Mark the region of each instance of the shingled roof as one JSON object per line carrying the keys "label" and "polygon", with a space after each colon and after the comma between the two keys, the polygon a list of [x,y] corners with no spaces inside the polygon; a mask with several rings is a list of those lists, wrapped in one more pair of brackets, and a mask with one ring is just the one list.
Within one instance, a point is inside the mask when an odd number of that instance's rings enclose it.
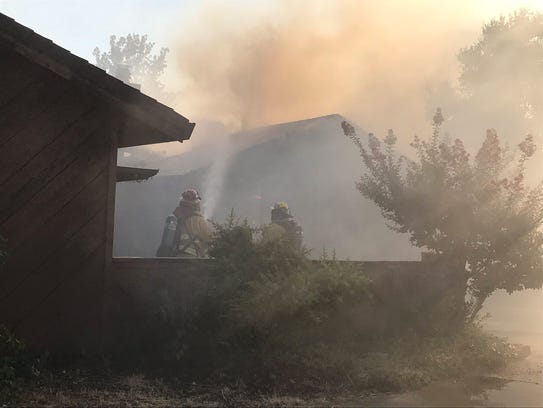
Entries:
{"label": "shingled roof", "polygon": [[189,139],[195,124],[168,107],[147,96],[136,89],[109,75],[103,70],[57,45],[7,16],[0,13],[0,45],[5,45],[24,57],[70,81],[77,81],[87,87],[93,92],[122,110],[128,116],[125,125],[119,134],[119,147],[124,147],[185,140]]}

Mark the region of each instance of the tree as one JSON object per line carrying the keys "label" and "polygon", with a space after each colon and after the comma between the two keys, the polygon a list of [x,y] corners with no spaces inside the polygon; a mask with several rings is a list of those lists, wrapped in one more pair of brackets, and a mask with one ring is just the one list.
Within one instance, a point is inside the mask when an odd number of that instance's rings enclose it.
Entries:
{"label": "tree", "polygon": [[463,90],[471,97],[483,92],[495,90],[497,83],[515,106],[527,117],[539,116],[543,105],[543,80],[542,76],[543,68],[543,13],[536,13],[522,9],[506,18],[502,16],[483,26],[481,38],[474,44],[461,50],[458,57],[461,67],[460,84]]}
{"label": "tree", "polygon": [[445,82],[434,89],[429,96],[428,105],[432,112],[436,106],[441,106],[455,119],[452,125],[461,131],[482,125],[488,128],[490,124],[505,134],[520,134],[531,133],[538,137],[543,133],[543,13],[522,9],[506,17],[502,16],[483,25],[480,38],[473,44],[460,50],[458,56],[460,71],[457,86]]}
{"label": "tree", "polygon": [[103,69],[108,73],[126,82],[140,85],[143,92],[147,93],[157,99],[164,103],[170,103],[173,99],[173,95],[165,91],[164,86],[159,80],[167,66],[166,60],[166,56],[169,50],[162,47],[157,55],[152,54],[155,43],[149,42],[146,35],[141,36],[137,34],[128,34],[127,36],[118,38],[114,35],[110,36],[110,48],[108,52],[101,52],[97,46],[93,52],[97,66]]}
{"label": "tree", "polygon": [[460,284],[459,299],[467,299],[464,311],[465,317],[471,320],[477,315],[486,299],[496,290],[503,289],[510,293],[527,288],[541,288],[543,280],[543,181],[532,188],[525,183],[525,164],[535,152],[533,138],[529,135],[519,144],[516,152],[503,147],[495,131],[488,129],[485,141],[472,159],[459,138],[451,142],[441,136],[442,114],[439,108],[434,117],[434,131],[428,141],[416,137],[411,145],[415,151],[415,159],[397,155],[395,148],[397,137],[391,129],[382,141],[370,133],[366,148],[348,122],[342,122],[343,131],[357,146],[367,170],[357,184],[358,191],[377,205],[393,230],[409,234],[411,243],[428,251],[449,265],[457,274]]}

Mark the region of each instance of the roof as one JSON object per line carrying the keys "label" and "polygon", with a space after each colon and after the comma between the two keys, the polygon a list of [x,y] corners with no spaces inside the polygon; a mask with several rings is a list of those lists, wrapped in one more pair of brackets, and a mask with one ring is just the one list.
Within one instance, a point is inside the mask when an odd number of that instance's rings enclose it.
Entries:
{"label": "roof", "polygon": [[159,170],[157,169],[148,169],[131,167],[117,166],[116,171],[116,182],[131,181],[141,181],[146,180],[158,174]]}
{"label": "roof", "polygon": [[6,45],[17,53],[68,80],[75,80],[81,83],[103,98],[114,104],[127,114],[128,119],[126,125],[119,136],[119,147],[124,147],[185,140],[189,139],[195,124],[172,109],[145,95],[135,88],[111,76],[101,69],[41,36],[0,12],[0,44]]}

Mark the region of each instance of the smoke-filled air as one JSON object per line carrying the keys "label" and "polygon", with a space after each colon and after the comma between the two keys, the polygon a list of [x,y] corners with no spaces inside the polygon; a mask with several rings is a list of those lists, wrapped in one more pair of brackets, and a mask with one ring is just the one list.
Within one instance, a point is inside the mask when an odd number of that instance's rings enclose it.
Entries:
{"label": "smoke-filled air", "polygon": [[183,95],[177,106],[181,112],[188,112],[199,117],[215,117],[235,130],[337,113],[353,119],[369,130],[382,132],[391,127],[407,138],[427,128],[436,106],[428,107],[428,100],[445,82],[456,88],[460,71],[457,56],[460,49],[476,41],[483,22],[502,13],[511,13],[519,2],[457,1],[382,1],[347,0],[339,1],[316,0],[308,7],[308,1],[281,1],[248,7],[220,2],[208,2],[184,20],[175,51],[178,73],[184,84]]}

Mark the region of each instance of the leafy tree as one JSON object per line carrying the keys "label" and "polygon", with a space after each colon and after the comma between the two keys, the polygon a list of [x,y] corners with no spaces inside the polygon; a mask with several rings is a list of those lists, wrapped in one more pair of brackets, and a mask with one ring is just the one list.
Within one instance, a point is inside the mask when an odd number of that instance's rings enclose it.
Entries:
{"label": "leafy tree", "polygon": [[541,74],[543,69],[543,13],[536,13],[521,9],[507,18],[502,16],[483,26],[481,38],[474,44],[461,50],[458,57],[461,67],[460,84],[467,94],[471,96],[495,90],[495,85],[499,83],[503,93],[507,94],[508,99],[525,115],[529,117],[540,114],[543,103],[543,96],[542,91],[543,79]]}
{"label": "leafy tree", "polygon": [[155,43],[148,41],[147,35],[129,34],[127,36],[118,38],[114,35],[110,36],[110,48],[108,52],[101,52],[97,46],[93,52],[97,66],[103,69],[110,74],[128,83],[139,84],[143,91],[165,103],[173,101],[173,94],[164,91],[164,85],[159,81],[167,66],[166,57],[169,50],[166,48],[161,48],[158,54],[153,54],[153,50]]}
{"label": "leafy tree", "polygon": [[416,137],[411,145],[415,151],[415,160],[396,155],[396,136],[391,129],[382,141],[370,133],[367,147],[363,144],[352,126],[346,122],[342,123],[344,133],[353,140],[359,150],[367,171],[357,184],[358,191],[377,205],[393,230],[409,234],[411,243],[428,251],[449,264],[458,274],[459,290],[457,299],[467,299],[463,315],[469,319],[475,318],[483,303],[495,290],[504,289],[509,293],[527,288],[540,288],[543,283],[543,181],[532,188],[525,183],[525,164],[535,152],[535,145],[530,134],[519,144],[516,153],[503,147],[495,131],[488,129],[485,141],[472,159],[459,138],[452,142],[441,136],[442,114],[439,108],[434,117],[434,131],[428,141]]}
{"label": "leafy tree", "polygon": [[454,125],[463,130],[481,122],[486,126],[490,124],[508,134],[531,133],[539,136],[543,131],[543,13],[522,9],[506,17],[502,16],[492,20],[483,26],[480,38],[473,44],[459,51],[458,60],[460,65],[459,86],[444,83],[434,89],[429,96],[428,105],[432,111],[437,106],[442,106],[454,119]]}

